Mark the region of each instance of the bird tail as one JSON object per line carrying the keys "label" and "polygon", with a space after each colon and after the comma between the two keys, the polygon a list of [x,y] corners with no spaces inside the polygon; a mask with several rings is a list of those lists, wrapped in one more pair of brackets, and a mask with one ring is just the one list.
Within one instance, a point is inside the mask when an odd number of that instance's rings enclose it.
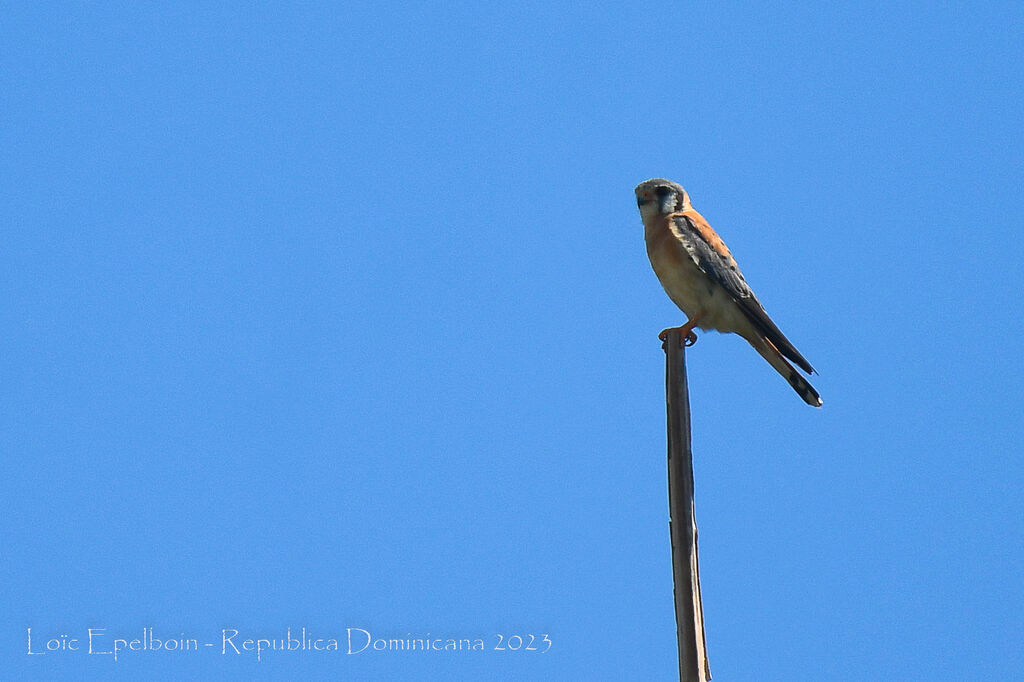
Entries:
{"label": "bird tail", "polygon": [[822,407],[822,401],[818,393],[794,366],[790,364],[772,342],[765,337],[758,335],[755,339],[746,339],[760,355],[765,358],[778,373],[783,376],[801,398],[808,404],[814,407]]}

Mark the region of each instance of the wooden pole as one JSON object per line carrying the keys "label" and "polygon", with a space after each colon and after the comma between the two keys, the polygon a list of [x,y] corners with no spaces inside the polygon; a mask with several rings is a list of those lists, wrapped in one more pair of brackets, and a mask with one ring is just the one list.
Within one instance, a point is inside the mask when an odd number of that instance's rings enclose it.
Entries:
{"label": "wooden pole", "polygon": [[685,354],[679,330],[670,330],[663,345],[666,355],[666,387],[668,434],[668,478],[674,593],[680,678],[680,682],[706,682],[711,676],[707,658],[698,565],[697,530],[695,516],[689,399],[685,363]]}

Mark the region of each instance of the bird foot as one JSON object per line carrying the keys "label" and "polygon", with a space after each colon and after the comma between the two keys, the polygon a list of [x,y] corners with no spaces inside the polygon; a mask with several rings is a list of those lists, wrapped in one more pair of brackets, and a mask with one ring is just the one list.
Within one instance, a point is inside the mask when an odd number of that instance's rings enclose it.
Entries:
{"label": "bird foot", "polygon": [[682,346],[687,347],[693,346],[697,340],[697,335],[686,324],[685,326],[664,329],[660,333],[658,337],[663,342],[667,341],[667,337],[669,332],[677,330],[681,332],[681,338]]}

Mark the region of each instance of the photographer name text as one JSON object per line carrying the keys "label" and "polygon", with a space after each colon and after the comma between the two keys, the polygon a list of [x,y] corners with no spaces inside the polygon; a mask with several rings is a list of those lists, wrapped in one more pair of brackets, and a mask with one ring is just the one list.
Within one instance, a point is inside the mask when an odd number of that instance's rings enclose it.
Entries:
{"label": "photographer name text", "polygon": [[545,653],[553,646],[548,634],[516,633],[497,633],[486,636],[461,637],[406,633],[402,636],[388,635],[378,636],[363,628],[348,626],[340,636],[335,633],[323,635],[306,628],[286,628],[275,637],[245,633],[235,628],[222,628],[215,638],[194,637],[185,634],[169,635],[148,626],[127,634],[111,632],[108,628],[88,628],[78,636],[61,633],[40,633],[26,627],[27,654],[31,656],[54,655],[76,655],[108,656],[115,662],[128,655],[149,654],[194,654],[205,651],[222,655],[251,656],[260,661],[270,653],[342,653],[350,655],[390,652],[512,652]]}

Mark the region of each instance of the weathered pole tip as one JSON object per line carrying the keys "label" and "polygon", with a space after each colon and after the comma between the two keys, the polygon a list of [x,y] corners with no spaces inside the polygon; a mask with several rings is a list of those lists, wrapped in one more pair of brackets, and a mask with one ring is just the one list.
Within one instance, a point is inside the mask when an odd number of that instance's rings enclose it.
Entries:
{"label": "weathered pole tip", "polygon": [[669,344],[674,342],[676,348],[684,348],[683,343],[680,337],[679,329],[674,328],[666,329],[659,333],[658,337],[662,342],[662,348],[667,354],[669,351]]}
{"label": "weathered pole tip", "polygon": [[673,337],[678,338],[677,348],[685,348],[693,346],[697,340],[697,335],[690,330],[684,338],[681,334],[681,328],[676,327],[663,330],[659,334],[658,338],[662,341],[662,349],[667,352],[669,342]]}

